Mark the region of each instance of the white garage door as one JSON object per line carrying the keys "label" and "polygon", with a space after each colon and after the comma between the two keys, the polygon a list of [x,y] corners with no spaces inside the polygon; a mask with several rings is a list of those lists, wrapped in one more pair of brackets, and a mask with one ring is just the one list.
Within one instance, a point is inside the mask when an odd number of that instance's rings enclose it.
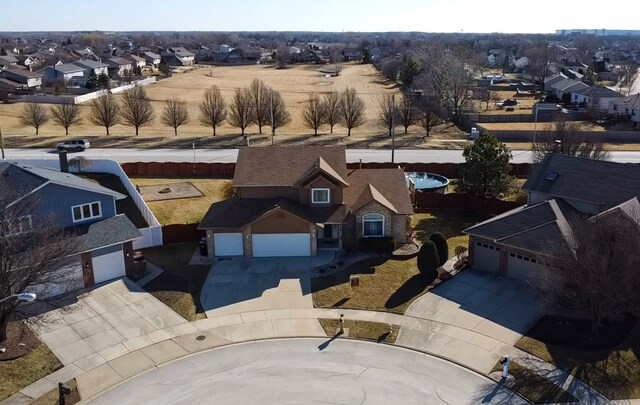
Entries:
{"label": "white garage door", "polygon": [[310,234],[255,234],[252,236],[253,252],[253,257],[283,257],[306,256],[310,256],[311,252],[310,243]]}
{"label": "white garage door", "polygon": [[474,254],[473,267],[479,269],[487,271],[495,272],[499,272],[499,267],[500,251],[497,247],[483,243],[477,242],[474,248]]}
{"label": "white garage door", "polygon": [[540,272],[539,264],[530,258],[523,256],[514,254],[510,254],[507,263],[507,275],[508,277],[528,283],[533,280],[535,275]]}
{"label": "white garage door", "polygon": [[122,250],[118,250],[114,252],[92,257],[94,277],[95,283],[99,283],[113,279],[125,276],[125,264]]}
{"label": "white garage door", "polygon": [[214,250],[215,256],[243,256],[243,240],[242,233],[214,233]]}

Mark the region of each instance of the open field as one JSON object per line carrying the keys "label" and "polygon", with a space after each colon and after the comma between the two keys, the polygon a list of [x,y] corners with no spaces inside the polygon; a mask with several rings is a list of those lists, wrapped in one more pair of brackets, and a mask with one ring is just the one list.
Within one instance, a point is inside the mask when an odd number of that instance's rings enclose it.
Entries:
{"label": "open field", "polygon": [[[231,102],[235,89],[248,86],[254,78],[261,79],[268,85],[281,93],[293,120],[288,126],[278,129],[276,137],[280,140],[293,136],[303,141],[312,135],[312,131],[304,127],[301,116],[308,94],[315,93],[321,94],[334,91],[343,91],[347,86],[354,87],[365,103],[367,120],[363,126],[353,130],[351,137],[363,141],[383,135],[385,131],[377,124],[378,100],[383,94],[401,94],[396,84],[385,80],[372,65],[345,64],[339,77],[327,77],[318,70],[323,67],[315,65],[296,65],[284,70],[278,70],[270,66],[259,65],[224,67],[204,67],[188,73],[176,73],[171,77],[145,87],[155,109],[155,120],[152,126],[141,128],[141,133],[137,138],[133,136],[133,128],[119,124],[110,129],[111,137],[106,137],[104,128],[95,126],[86,119],[89,112],[88,104],[81,105],[84,122],[70,128],[70,136],[64,137],[64,130],[51,121],[41,128],[39,137],[34,137],[34,128],[21,126],[19,116],[23,103],[0,105],[3,129],[8,146],[36,146],[51,145],[65,138],[88,137],[95,146],[104,146],[121,143],[124,135],[135,145],[125,144],[112,146],[138,146],[146,142],[156,147],[164,142],[165,146],[179,146],[176,141],[190,139],[196,137],[212,139],[211,129],[201,125],[198,119],[200,102],[205,89],[215,84],[220,88],[227,103]],[[159,119],[165,100],[171,97],[176,97],[187,102],[191,119],[189,123],[179,128],[177,139],[173,134],[173,129],[163,125]],[[233,144],[242,141],[239,130],[225,124],[218,129],[216,143],[225,142]],[[330,138],[336,142],[346,136],[346,129],[336,125],[333,136],[326,135],[330,129],[322,128],[320,132],[323,138]],[[435,131],[434,136],[441,132],[448,134],[460,135],[456,127],[442,126],[441,131]],[[256,143],[270,143],[268,127],[263,127],[264,136],[254,138]],[[408,134],[399,136],[421,138],[422,128],[413,127]],[[247,129],[248,134],[256,134],[259,128],[252,126]],[[16,139],[10,135],[23,135]]]}

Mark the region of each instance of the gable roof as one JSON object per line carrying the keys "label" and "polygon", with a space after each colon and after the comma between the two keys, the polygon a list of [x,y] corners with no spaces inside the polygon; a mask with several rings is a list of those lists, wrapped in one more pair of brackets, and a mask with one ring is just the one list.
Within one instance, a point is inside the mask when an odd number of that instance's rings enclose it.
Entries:
{"label": "gable roof", "polygon": [[[546,156],[544,160],[538,165],[523,186],[525,191],[544,193],[554,197],[579,200],[598,204],[601,211],[612,207],[640,195],[640,165],[636,165],[583,158],[554,153]],[[553,172],[559,174],[555,180],[546,180],[547,174]]]}
{"label": "gable roof", "polygon": [[91,60],[80,60],[72,63],[83,68],[88,68],[93,69],[107,67],[109,66],[107,64]]}
{"label": "gable roof", "polygon": [[313,178],[317,175],[321,173],[329,177],[337,182],[342,184],[348,187],[348,183],[321,157],[319,157],[313,166],[310,167],[305,174],[303,174],[299,180],[295,184],[297,185],[305,183]]}
{"label": "gable roof", "polygon": [[408,215],[414,213],[403,169],[397,168],[395,169],[360,169],[354,170],[346,177],[349,183],[349,187],[344,188],[344,202],[352,212],[357,210],[363,207],[370,202],[375,201],[386,207],[397,214],[404,214]]}
{"label": "gable roof", "polygon": [[489,239],[493,241],[533,252],[540,252],[548,243],[568,243],[572,237],[572,231],[567,219],[574,215],[578,216],[579,212],[563,201],[558,199],[552,199],[530,206],[523,206],[507,212],[464,230],[464,233]]}
{"label": "gable roof", "polygon": [[4,70],[3,72],[7,72],[15,75],[27,78],[33,78],[42,77],[42,74],[35,72],[31,72],[30,70],[26,69],[9,68],[9,69]]}
{"label": "gable roof", "polygon": [[639,109],[640,107],[640,92],[635,94],[627,97],[623,99],[613,100],[611,100],[610,104],[613,105],[613,104],[620,105],[624,106],[625,108],[634,109]]}
{"label": "gable roof", "polygon": [[590,87],[579,89],[573,92],[576,94],[594,98],[621,98],[625,97],[621,94],[608,88],[601,86],[590,86]]}
{"label": "gable roof", "polygon": [[133,61],[138,62],[145,62],[145,59],[136,55],[132,54],[128,54],[127,56],[126,54],[126,58],[128,58]]}
{"label": "gable roof", "polygon": [[127,65],[131,65],[132,62],[129,60],[122,57],[111,57],[113,58],[109,58],[108,61],[114,64],[122,66]]}
{"label": "gable roof", "polygon": [[65,64],[55,65],[53,68],[58,71],[64,74],[67,73],[79,72],[84,70],[85,69],[73,63],[63,63]]}
{"label": "gable roof", "polygon": [[77,254],[133,240],[142,236],[142,234],[128,218],[123,213],[115,216],[99,221],[67,228],[71,232]]}
{"label": "gable roof", "polygon": [[151,59],[161,59],[161,56],[158,54],[148,51],[144,52],[143,51],[143,55]]}
{"label": "gable roof", "polygon": [[71,188],[84,190],[106,195],[110,195],[118,200],[126,198],[124,194],[119,193],[90,181],[81,178],[69,173],[44,168],[5,162],[0,162],[0,190],[7,195],[12,204],[18,200],[33,192],[49,183]]}
{"label": "gable roof", "polygon": [[319,164],[319,159],[325,162],[321,165],[325,170],[334,172],[341,179],[347,179],[347,172],[345,147],[341,146],[324,147],[320,146],[295,146],[291,147],[240,147],[233,180],[234,187],[259,186],[293,186],[307,173]]}

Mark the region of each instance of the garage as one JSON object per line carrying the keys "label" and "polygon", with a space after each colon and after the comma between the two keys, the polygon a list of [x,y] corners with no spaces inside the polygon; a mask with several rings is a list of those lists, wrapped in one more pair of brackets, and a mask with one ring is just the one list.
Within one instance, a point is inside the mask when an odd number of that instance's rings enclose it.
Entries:
{"label": "garage", "polygon": [[214,233],[213,237],[214,239],[214,250],[215,256],[243,256],[243,233]]}
{"label": "garage", "polygon": [[92,252],[92,259],[94,278],[95,284],[125,276],[125,263],[121,244],[116,246],[110,247],[97,250]]}
{"label": "garage", "polygon": [[252,235],[253,257],[289,257],[310,256],[311,252],[310,233],[289,233],[287,234],[256,234]]}
{"label": "garage", "polygon": [[514,253],[511,253],[508,258],[507,265],[507,276],[514,279],[527,283],[531,280],[530,277],[536,274],[540,271],[539,265],[535,259]]}
{"label": "garage", "polygon": [[492,272],[498,272],[499,270],[500,252],[499,248],[489,244],[478,242],[475,243],[474,250],[473,267],[479,269]]}

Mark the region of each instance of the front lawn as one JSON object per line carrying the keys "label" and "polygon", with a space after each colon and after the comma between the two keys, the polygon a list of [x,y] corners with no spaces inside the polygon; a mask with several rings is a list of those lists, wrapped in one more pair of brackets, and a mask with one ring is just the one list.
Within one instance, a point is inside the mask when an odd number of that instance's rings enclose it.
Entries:
{"label": "front lawn", "polygon": [[[396,340],[400,326],[396,325],[392,325],[392,331],[389,324],[376,322],[345,319],[343,328],[348,329],[348,337],[365,339],[393,344]],[[332,337],[336,336],[336,333],[339,328],[339,319],[318,319],[327,336]]]}
{"label": "front lawn", "polygon": [[[518,392],[535,404],[546,404],[565,403],[578,402],[576,398],[551,382],[547,379],[536,374],[515,362],[512,362],[509,369],[509,373],[516,379],[512,389]],[[502,372],[502,366],[498,362],[491,371],[495,372]]]}
{"label": "front lawn", "polygon": [[199,190],[200,190],[204,196],[157,201],[150,201],[146,203],[162,225],[173,224],[199,223],[200,222],[212,203],[223,200],[222,186],[230,180],[210,179],[160,178],[131,178],[131,179],[133,184],[138,186],[167,185],[174,183],[190,182]]}
{"label": "front lawn", "polygon": [[162,274],[147,284],[143,288],[186,319],[190,321],[203,318],[204,314],[200,304],[200,292],[209,270],[209,266],[197,266],[189,265],[190,260],[197,247],[197,243],[183,243],[150,248],[144,250],[145,257],[150,262],[164,270]]}
{"label": "front lawn", "polygon": [[[41,343],[35,334],[21,321],[10,322],[8,333],[10,341],[18,339],[17,342],[25,342],[33,348],[29,353],[14,360],[0,361],[0,402],[23,388],[61,368],[62,365],[58,359],[49,349],[45,344]],[[6,354],[11,354],[8,350]]]}
{"label": "front lawn", "polygon": [[[434,285],[428,283],[418,271],[415,258],[407,260],[393,260],[382,256],[363,260],[348,266],[343,270],[335,274],[311,279],[314,307],[331,308],[359,309],[391,312],[403,314],[411,303],[418,297],[431,289]],[[351,288],[349,278],[353,274],[360,274],[360,286]]]}
{"label": "front lawn", "polygon": [[440,232],[447,238],[449,250],[449,258],[454,257],[455,247],[461,245],[468,248],[468,243],[469,237],[461,232],[465,229],[489,218],[490,216],[471,213],[461,212],[432,210],[428,213],[418,213],[411,216],[411,224],[413,228],[416,239],[421,243],[428,239],[433,232]]}
{"label": "front lawn", "polygon": [[[529,333],[518,341],[515,346],[565,370],[594,388],[611,400],[620,399],[640,398],[640,325],[635,325],[631,331],[621,338],[617,333],[611,336],[612,345],[605,348],[601,338],[598,343],[599,349],[579,349],[574,347],[584,345],[584,335],[588,335],[588,331],[579,332],[566,323],[563,327],[558,326],[557,321],[548,317],[543,317],[532,329]],[[576,344],[571,347],[548,343],[550,340],[569,342],[572,337]],[[544,333],[549,333],[545,338]]]}

